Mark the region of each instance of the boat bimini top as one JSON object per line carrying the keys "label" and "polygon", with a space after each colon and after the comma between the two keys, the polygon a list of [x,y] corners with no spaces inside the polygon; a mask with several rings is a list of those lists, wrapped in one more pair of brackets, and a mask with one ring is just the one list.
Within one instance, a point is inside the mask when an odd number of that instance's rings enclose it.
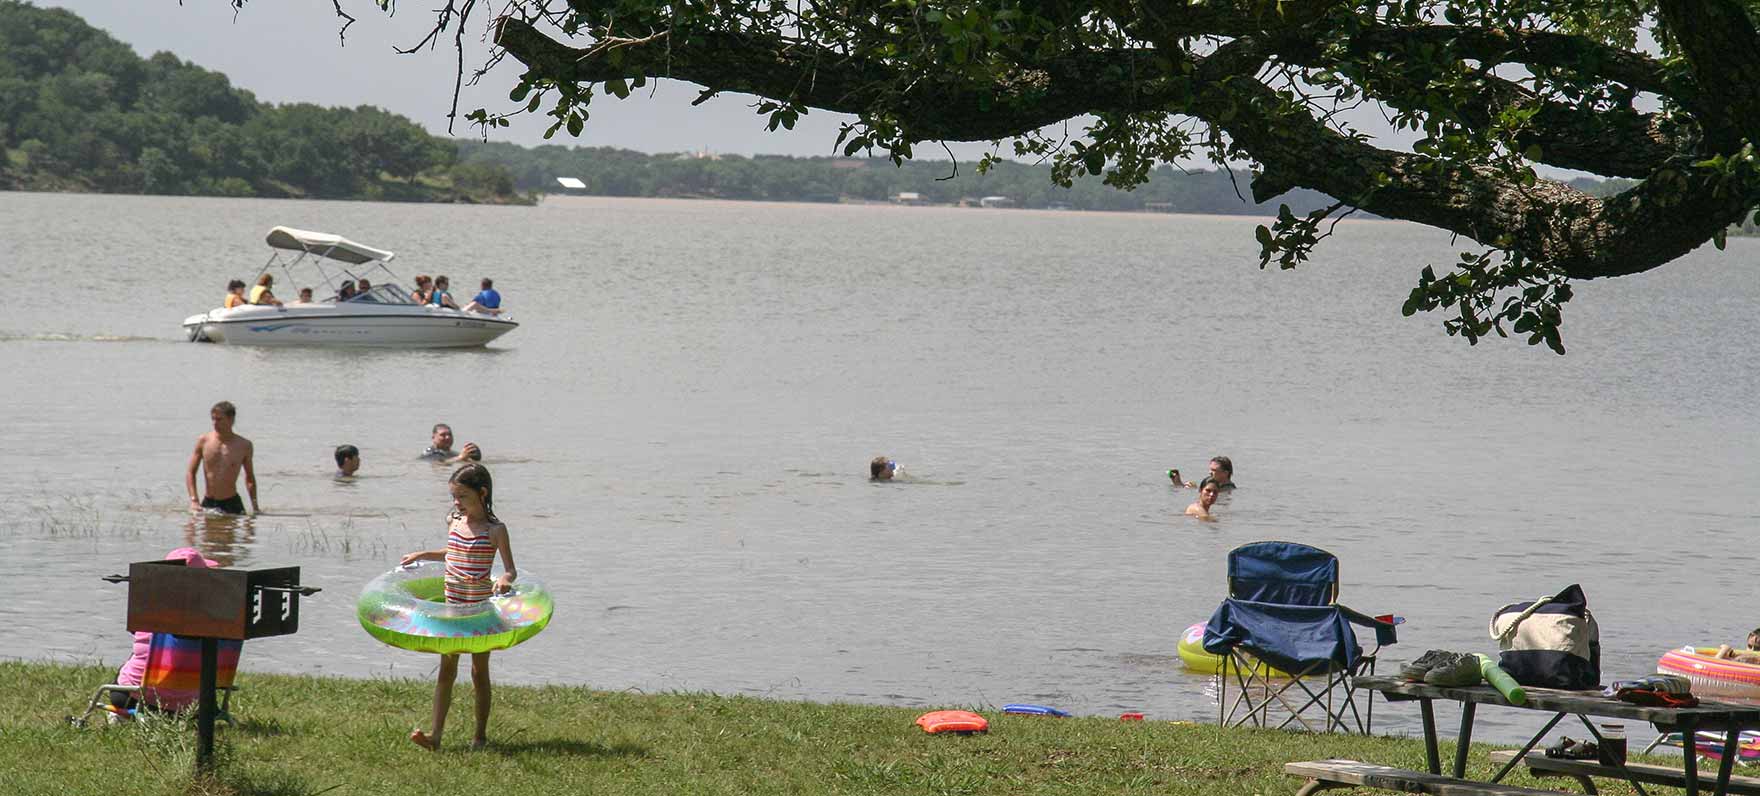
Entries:
{"label": "boat bimini top", "polygon": [[[383,271],[388,284],[396,286],[397,275],[385,265],[395,257],[395,253],[355,242],[335,234],[304,230],[277,225],[269,231],[265,241],[276,251],[258,272],[258,277],[280,262],[290,284],[293,280],[293,268],[310,258],[309,262],[333,294],[337,291],[340,281],[354,281],[376,270]],[[372,299],[385,303],[411,303],[400,286],[394,291],[381,291],[375,287],[371,292],[377,295],[395,293],[404,297],[401,302],[387,297]],[[281,260],[280,251],[290,251],[300,253],[289,260]],[[324,259],[346,264],[325,268]],[[352,270],[348,266],[365,267]]]}
{"label": "boat bimini top", "polygon": [[275,226],[267,235],[266,241],[272,248],[316,254],[323,257],[353,264],[361,264],[377,261],[391,261],[395,253],[359,244],[334,234],[302,230],[284,226]]}

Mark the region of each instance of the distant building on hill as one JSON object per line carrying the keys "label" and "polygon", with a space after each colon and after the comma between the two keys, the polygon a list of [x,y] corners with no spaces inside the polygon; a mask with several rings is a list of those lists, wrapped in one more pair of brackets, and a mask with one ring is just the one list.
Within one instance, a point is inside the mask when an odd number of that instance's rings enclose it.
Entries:
{"label": "distant building on hill", "polygon": [[920,205],[926,203],[920,193],[916,192],[900,192],[893,197],[892,201],[897,204],[910,205]]}
{"label": "distant building on hill", "polygon": [[586,188],[586,184],[580,179],[571,177],[560,177],[555,179],[566,192],[584,192]]}
{"label": "distant building on hill", "polygon": [[979,203],[979,207],[990,208],[1004,208],[1013,206],[1013,201],[1006,196],[994,195],[980,198]]}

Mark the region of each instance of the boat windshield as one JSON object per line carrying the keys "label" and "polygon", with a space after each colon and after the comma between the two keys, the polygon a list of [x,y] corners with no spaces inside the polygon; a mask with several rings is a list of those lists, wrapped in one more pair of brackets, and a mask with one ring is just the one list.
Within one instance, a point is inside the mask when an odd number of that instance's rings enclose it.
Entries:
{"label": "boat windshield", "polygon": [[358,294],[347,300],[354,303],[372,303],[396,305],[411,305],[415,303],[409,297],[409,293],[399,286],[394,284],[381,284],[373,287],[364,293]]}

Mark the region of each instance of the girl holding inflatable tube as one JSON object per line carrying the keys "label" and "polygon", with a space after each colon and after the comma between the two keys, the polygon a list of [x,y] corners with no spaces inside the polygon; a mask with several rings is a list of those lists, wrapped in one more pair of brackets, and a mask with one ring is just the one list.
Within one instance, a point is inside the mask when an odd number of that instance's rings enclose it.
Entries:
{"label": "girl holding inflatable tube", "polygon": [[[445,562],[444,591],[447,604],[480,603],[493,595],[508,592],[518,575],[506,526],[493,515],[492,480],[487,467],[475,462],[466,464],[453,473],[448,484],[454,506],[448,517],[448,541],[445,549],[413,552],[403,557],[402,565],[431,560]],[[441,655],[434,700],[431,735],[417,728],[409,735],[412,742],[432,751],[440,747],[457,673],[458,653]],[[470,746],[478,749],[487,743],[486,730],[491,705],[490,652],[472,652],[471,669],[474,697],[475,734]],[[504,573],[492,581],[489,573],[497,553],[501,557]]]}

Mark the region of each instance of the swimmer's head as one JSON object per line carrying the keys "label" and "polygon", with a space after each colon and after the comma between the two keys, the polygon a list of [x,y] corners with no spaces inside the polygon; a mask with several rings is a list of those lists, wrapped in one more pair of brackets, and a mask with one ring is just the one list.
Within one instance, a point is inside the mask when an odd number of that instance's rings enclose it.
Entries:
{"label": "swimmer's head", "polygon": [[1199,494],[1199,504],[1207,509],[1215,503],[1219,490],[1217,482],[1207,480],[1200,489]]}
{"label": "swimmer's head", "polygon": [[334,454],[335,461],[340,475],[352,475],[359,469],[360,463],[359,449],[355,446],[346,444],[336,447]]}
{"label": "swimmer's head", "polygon": [[1231,481],[1233,470],[1232,461],[1226,456],[1217,455],[1209,460],[1209,473],[1211,479],[1226,483]]}
{"label": "swimmer's head", "polygon": [[1747,645],[1750,650],[1760,650],[1760,628],[1757,628],[1749,633],[1747,640]]}
{"label": "swimmer's head", "polygon": [[895,474],[898,467],[897,462],[885,456],[876,456],[870,463],[870,470],[871,480],[890,480]]}
{"label": "swimmer's head", "polygon": [[453,442],[453,434],[449,425],[442,423],[438,423],[433,426],[431,433],[431,443],[434,448],[441,450],[450,450]]}
{"label": "swimmer's head", "polygon": [[223,433],[229,432],[233,427],[236,417],[236,408],[230,401],[221,401],[211,407],[210,416],[214,430]]}
{"label": "swimmer's head", "polygon": [[453,472],[449,480],[449,487],[456,509],[469,516],[480,508],[481,513],[492,521],[496,519],[492,508],[493,494],[492,479],[488,469],[479,463],[472,462],[463,465]]}

